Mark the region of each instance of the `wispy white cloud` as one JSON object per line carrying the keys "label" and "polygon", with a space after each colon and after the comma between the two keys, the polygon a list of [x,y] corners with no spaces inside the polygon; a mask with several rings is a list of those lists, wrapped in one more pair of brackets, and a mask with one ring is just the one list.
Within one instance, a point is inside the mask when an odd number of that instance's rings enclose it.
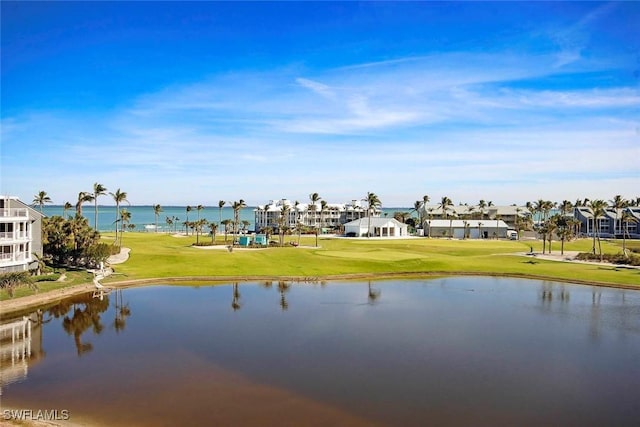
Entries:
{"label": "wispy white cloud", "polygon": [[[373,190],[389,205],[405,205],[423,194],[447,195],[458,201],[472,202],[479,194],[501,203],[523,202],[529,197],[593,197],[601,182],[616,182],[618,193],[630,193],[637,190],[638,134],[632,112],[640,103],[636,90],[626,87],[579,90],[522,89],[511,85],[513,81],[542,77],[554,72],[554,56],[459,53],[427,56],[303,74],[294,69],[265,73],[238,73],[216,76],[189,85],[176,85],[132,99],[130,104],[99,116],[54,112],[3,119],[3,145],[12,147],[3,155],[3,188],[19,185],[7,177],[19,172],[30,176],[24,185],[38,190],[44,179],[55,199],[69,199],[98,179],[112,187],[124,187],[136,203],[193,203],[199,196],[220,199],[243,198],[253,204],[280,197],[304,200],[309,192],[318,191],[331,201],[344,201]],[[36,168],[4,163],[29,141],[45,141],[42,156],[47,158],[46,175],[66,177],[51,183]]]}

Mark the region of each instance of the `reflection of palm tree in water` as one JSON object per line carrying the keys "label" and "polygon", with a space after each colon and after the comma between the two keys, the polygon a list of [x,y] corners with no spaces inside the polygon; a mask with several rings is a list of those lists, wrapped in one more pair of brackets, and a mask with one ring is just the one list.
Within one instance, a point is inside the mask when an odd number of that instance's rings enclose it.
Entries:
{"label": "reflection of palm tree in water", "polygon": [[241,306],[239,300],[241,296],[239,292],[238,282],[234,282],[233,285],[233,297],[231,306],[235,312],[241,308]]}
{"label": "reflection of palm tree in water", "polygon": [[291,285],[288,283],[283,281],[279,281],[278,284],[278,289],[280,293],[280,306],[282,310],[282,311],[286,311],[288,309],[289,305],[286,299],[286,293],[289,289]]}
{"label": "reflection of palm tree in water", "polygon": [[[73,312],[72,317],[65,316],[63,320],[63,329],[69,334],[74,336],[74,341],[76,346],[78,357],[84,353],[92,350],[92,343],[82,343],[81,338],[85,331],[91,327],[95,334],[100,334],[104,328],[101,322],[100,315],[102,312],[106,311],[109,305],[109,297],[107,296],[102,300],[92,298],[91,294],[77,298],[71,301]],[[83,307],[79,307],[82,303]]]}
{"label": "reflection of palm tree in water", "polygon": [[374,304],[376,301],[380,296],[381,292],[379,289],[375,289],[371,287],[371,281],[368,281],[368,300],[369,304]]}
{"label": "reflection of palm tree in water", "polygon": [[120,290],[116,290],[115,307],[115,317],[113,325],[117,333],[121,331],[126,327],[126,319],[131,313],[128,303],[124,305],[123,298],[123,292],[120,288]]}

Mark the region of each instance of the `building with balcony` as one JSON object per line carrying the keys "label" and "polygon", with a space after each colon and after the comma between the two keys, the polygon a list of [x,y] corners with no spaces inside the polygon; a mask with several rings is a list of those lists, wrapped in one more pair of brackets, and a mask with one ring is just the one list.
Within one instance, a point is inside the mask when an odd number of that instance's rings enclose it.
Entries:
{"label": "building with balcony", "polygon": [[37,267],[37,260],[33,254],[42,256],[43,252],[42,237],[42,220],[44,215],[14,197],[0,196],[0,273],[30,270]]}
{"label": "building with balcony", "polygon": [[[608,207],[604,210],[603,215],[595,219],[591,209],[586,206],[574,207],[574,217],[580,221],[580,233],[585,236],[593,236],[596,230],[600,237],[607,238],[629,238],[636,239],[640,238],[640,207],[631,206],[620,209]],[[625,214],[628,216],[625,221]]]}
{"label": "building with balcony", "polygon": [[526,207],[510,205],[508,206],[486,206],[482,208],[476,205],[457,205],[449,206],[445,213],[439,205],[431,204],[433,205],[423,205],[419,211],[424,221],[423,226],[426,230],[427,226],[426,222],[430,220],[448,220],[451,218],[462,220],[466,219],[487,220],[502,220],[509,228],[516,229],[516,222],[525,220],[531,218],[531,214]]}
{"label": "building with balcony", "polygon": [[[290,229],[301,223],[302,227],[316,228],[323,232],[331,230],[339,230],[344,224],[367,216],[367,207],[360,200],[354,200],[350,203],[342,204],[328,203],[324,206],[319,202],[315,204],[307,203],[292,203],[288,199],[272,200],[267,205],[260,205],[254,210],[255,218],[255,232],[269,228],[276,232],[281,224]],[[372,209],[371,217],[379,217],[381,211],[377,209]]]}

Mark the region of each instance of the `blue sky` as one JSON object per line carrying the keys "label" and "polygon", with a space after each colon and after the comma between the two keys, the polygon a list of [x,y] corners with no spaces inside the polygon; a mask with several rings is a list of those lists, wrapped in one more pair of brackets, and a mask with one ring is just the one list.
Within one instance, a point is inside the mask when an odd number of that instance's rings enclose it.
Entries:
{"label": "blue sky", "polygon": [[616,193],[628,198],[640,196],[640,2],[429,3],[341,2],[174,3],[168,2],[2,2],[1,54],[1,153],[0,192],[30,201],[39,190],[47,191],[55,203],[76,202],[78,191],[90,191],[95,181],[114,191],[121,187],[133,204],[217,204],[217,200],[244,200],[253,205],[284,197],[305,202],[313,191],[329,202],[345,202],[376,192],[384,206],[409,206],[426,194],[435,202],[445,195],[457,203],[476,203],[480,198],[504,205],[540,199],[612,198]]}

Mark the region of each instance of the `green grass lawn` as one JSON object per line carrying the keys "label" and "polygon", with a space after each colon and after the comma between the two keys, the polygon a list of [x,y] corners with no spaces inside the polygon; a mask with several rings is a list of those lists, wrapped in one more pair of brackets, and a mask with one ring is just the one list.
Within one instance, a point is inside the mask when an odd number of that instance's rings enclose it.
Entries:
{"label": "green grass lawn", "polygon": [[[527,252],[532,246],[537,253],[542,251],[542,242],[534,241],[419,239],[393,240],[367,240],[319,238],[319,248],[295,247],[272,248],[255,250],[235,250],[231,253],[223,249],[203,249],[192,246],[196,237],[175,237],[163,234],[133,232],[124,234],[123,246],[131,248],[130,258],[127,262],[113,266],[116,274],[105,280],[105,283],[134,279],[196,277],[205,278],[255,276],[270,278],[286,276],[307,279],[325,278],[331,275],[415,273],[419,274],[456,273],[498,275],[512,275],[593,283],[635,285],[640,289],[640,270],[604,265],[590,265],[549,261],[513,254]],[[62,282],[39,282],[39,293],[91,281],[93,276],[85,272],[72,271],[66,273],[69,280]],[[565,251],[591,252],[592,240],[582,239],[565,244]],[[619,253],[621,242],[602,241],[604,253]],[[32,290],[21,288],[16,290],[14,298],[34,294]],[[315,246],[315,237],[302,237],[301,246]],[[552,242],[553,253],[560,254],[560,242]],[[113,240],[113,234],[106,233],[102,239],[110,244]],[[4,289],[0,294],[0,301],[9,298]],[[217,243],[223,244],[223,237],[218,237]],[[297,241],[297,236],[286,239]]]}
{"label": "green grass lawn", "polygon": [[[309,278],[362,273],[393,273],[412,272],[419,273],[454,272],[519,275],[616,284],[629,284],[640,285],[640,270],[608,266],[575,264],[541,260],[531,257],[513,256],[514,253],[528,252],[531,246],[539,253],[542,248],[541,242],[490,240],[411,239],[403,240],[360,240],[320,238],[319,248],[291,247],[244,251],[235,250],[231,253],[225,250],[202,249],[191,246],[196,237],[179,238],[164,234],[142,233],[127,233],[124,237],[123,246],[131,248],[131,258],[125,263],[114,266],[117,274],[111,280],[181,277],[256,276],[296,276],[302,278]],[[565,244],[565,251],[591,251],[593,241],[584,239]],[[603,252],[616,253],[621,249],[616,243],[602,242]],[[315,237],[303,237],[300,245],[315,245]],[[553,252],[560,254],[560,242],[553,242]],[[109,242],[113,237],[107,234],[103,238]],[[296,236],[286,240],[297,240]]]}

